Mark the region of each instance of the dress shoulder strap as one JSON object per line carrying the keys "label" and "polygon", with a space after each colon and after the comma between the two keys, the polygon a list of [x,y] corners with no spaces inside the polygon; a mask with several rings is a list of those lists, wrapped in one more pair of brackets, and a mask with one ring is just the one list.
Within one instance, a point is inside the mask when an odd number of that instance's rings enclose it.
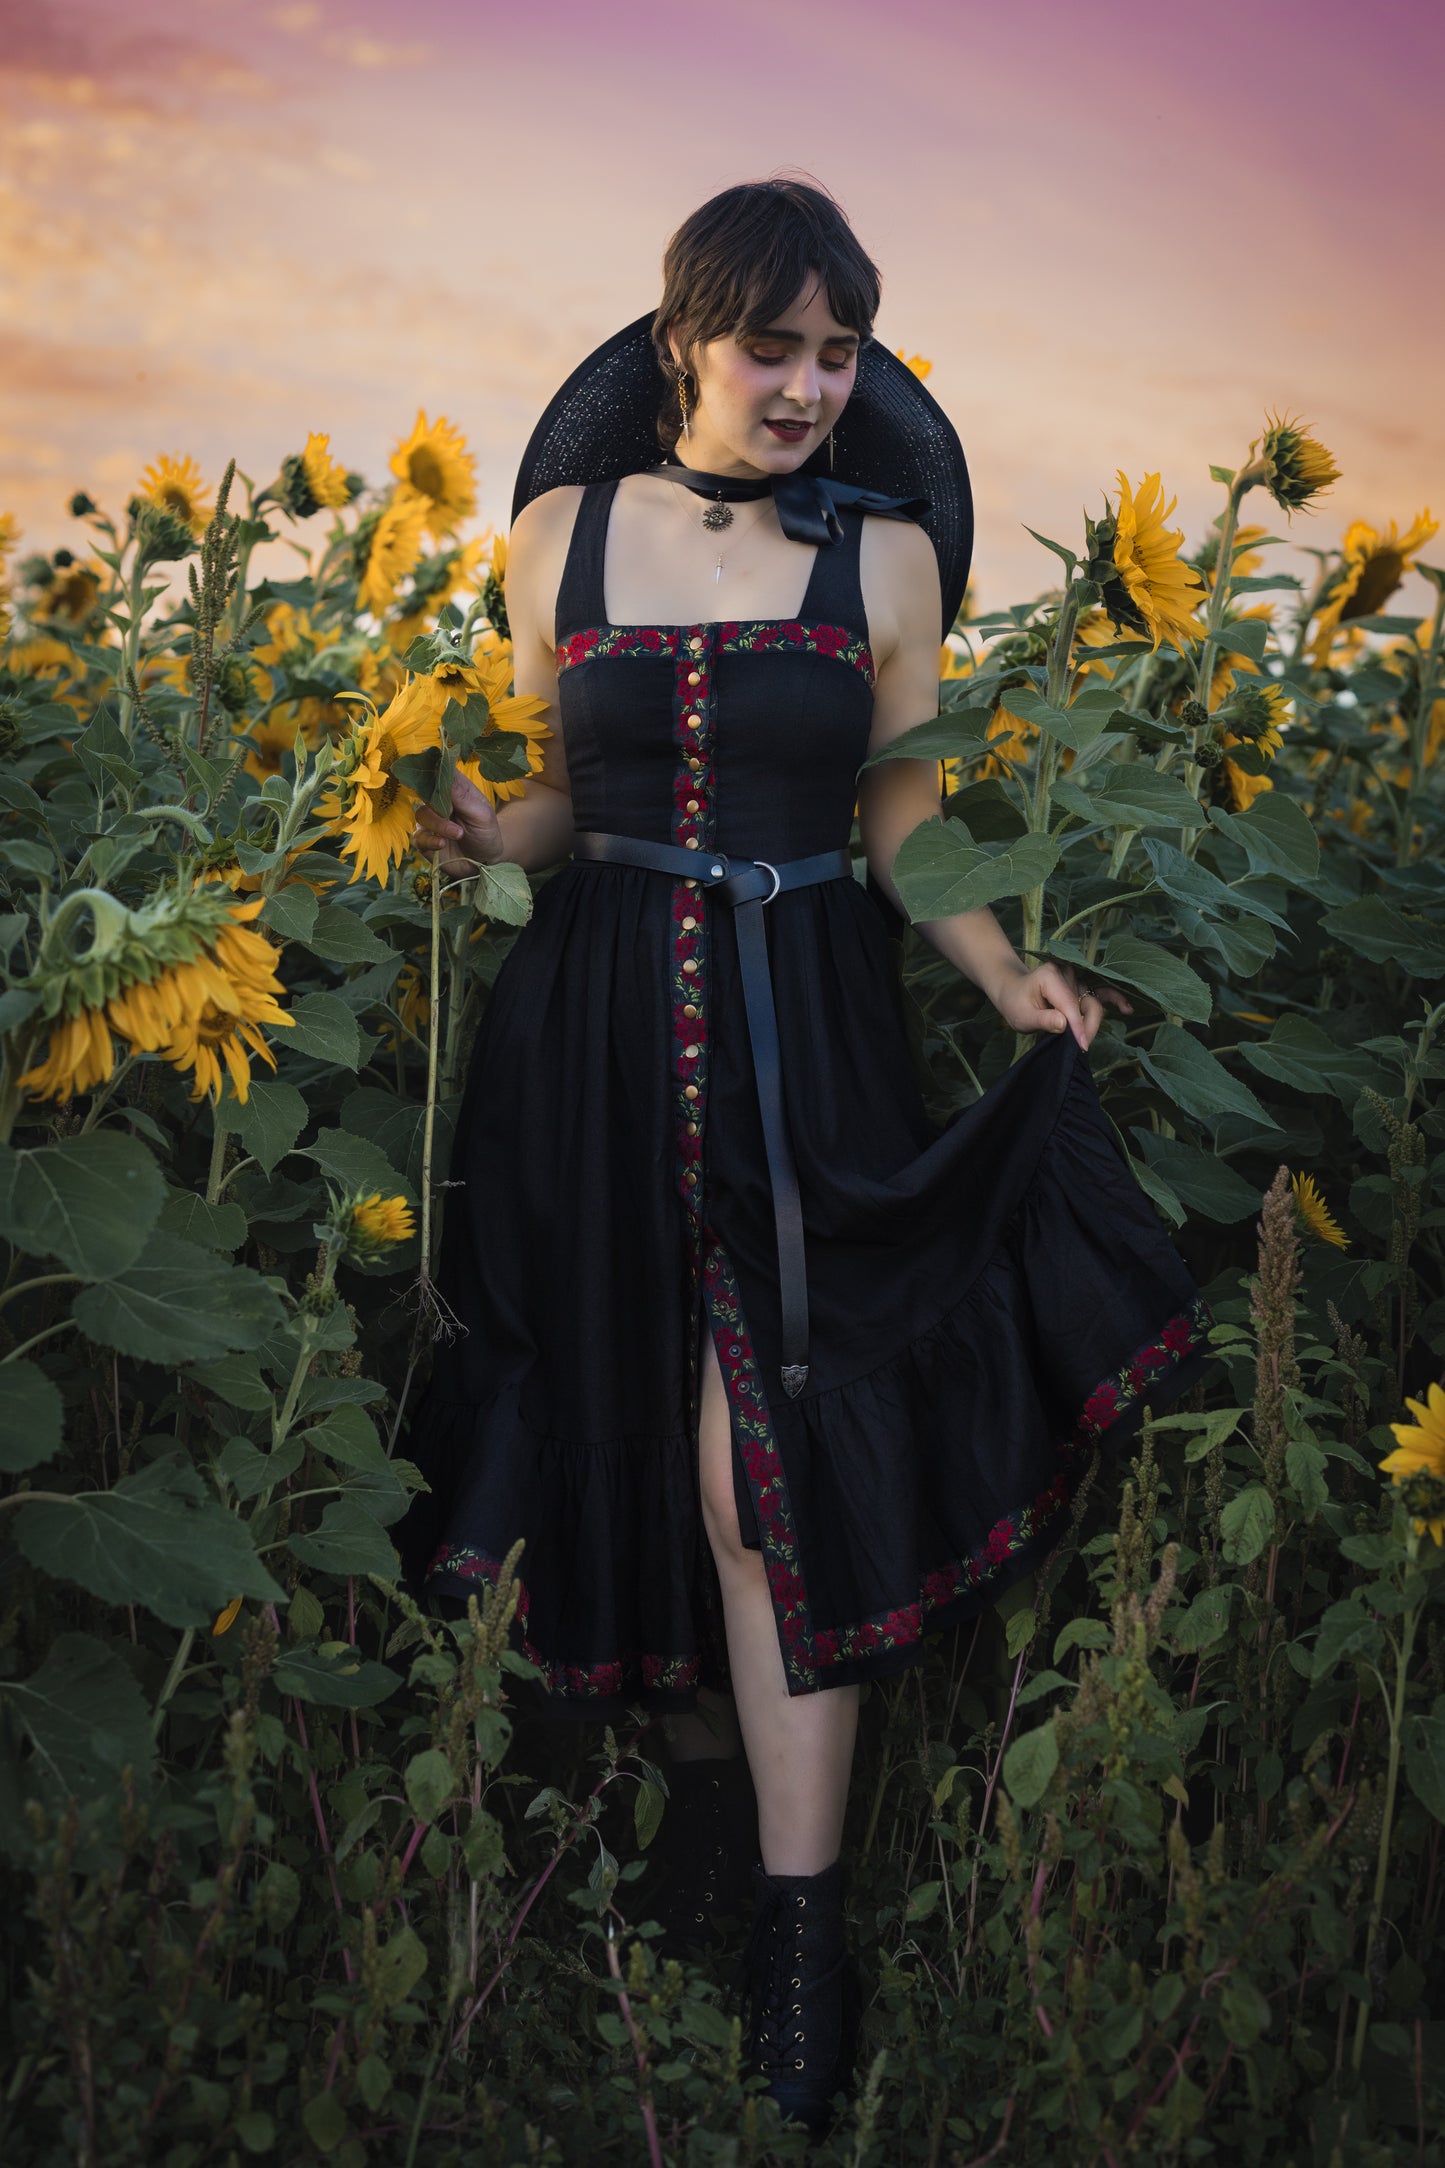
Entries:
{"label": "dress shoulder strap", "polygon": [[555,610],[554,639],[560,640],[577,631],[606,624],[603,578],[605,544],[610,512],[618,477],[584,484],[559,582]]}
{"label": "dress shoulder strap", "polygon": [[841,510],[842,538],[818,548],[800,616],[803,621],[842,625],[866,641],[869,634],[861,584],[860,555],[864,515],[849,508]]}

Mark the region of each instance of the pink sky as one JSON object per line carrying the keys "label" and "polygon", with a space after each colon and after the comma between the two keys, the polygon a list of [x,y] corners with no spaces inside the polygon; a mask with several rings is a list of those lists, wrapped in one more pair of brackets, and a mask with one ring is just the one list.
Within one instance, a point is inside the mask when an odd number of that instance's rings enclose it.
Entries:
{"label": "pink sky", "polygon": [[421,405],[462,427],[478,455],[482,521],[505,522],[519,449],[552,389],[591,345],[657,300],[661,250],[674,224],[717,187],[788,167],[832,188],[885,275],[879,336],[934,361],[930,385],[960,429],[977,491],[976,595],[984,608],[1037,593],[1054,571],[1023,522],[1072,543],[1119,469],[1160,472],[1192,544],[1219,507],[1208,463],[1238,464],[1269,406],[1309,419],[1344,473],[1318,514],[1272,523],[1296,545],[1325,547],[1349,520],[1445,515],[1438,88],[1445,66],[1445,12],[1435,5],[1230,0],[1196,11],[1126,0],[939,5],[927,0],[716,0],[704,10],[656,0],[496,6],[493,0],[111,0],[0,0],[0,499],[44,545],[68,539],[65,498],[79,484],[117,506],[156,451],[193,454],[213,481],[231,452],[259,482],[314,428],[373,480]]}

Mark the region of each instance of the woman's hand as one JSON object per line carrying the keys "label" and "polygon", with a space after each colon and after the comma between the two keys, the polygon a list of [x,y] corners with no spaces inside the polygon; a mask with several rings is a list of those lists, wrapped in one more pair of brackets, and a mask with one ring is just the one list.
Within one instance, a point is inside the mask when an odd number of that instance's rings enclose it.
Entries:
{"label": "woman's hand", "polygon": [[446,875],[456,878],[471,877],[480,865],[495,863],[505,856],[506,845],[494,806],[483,792],[458,770],[453,775],[451,798],[452,819],[444,818],[423,802],[417,808],[413,837],[416,848],[430,859]]}
{"label": "woman's hand", "polygon": [[1092,988],[1072,966],[1048,961],[1031,970],[1018,970],[990,992],[992,1003],[1006,1023],[1019,1032],[1072,1030],[1081,1048],[1087,1049],[1103,1020],[1105,1003],[1112,1004],[1125,1014],[1132,1014],[1132,1003],[1115,987]]}

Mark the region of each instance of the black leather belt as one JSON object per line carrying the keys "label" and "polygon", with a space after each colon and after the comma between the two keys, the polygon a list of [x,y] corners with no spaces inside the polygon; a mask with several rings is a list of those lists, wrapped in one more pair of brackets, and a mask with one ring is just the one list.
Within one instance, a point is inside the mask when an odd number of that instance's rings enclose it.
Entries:
{"label": "black leather belt", "polygon": [[637,867],[692,881],[734,910],[740,971],[772,1197],[778,1259],[783,1388],[796,1397],[807,1380],[809,1325],[803,1224],[796,1169],[783,1099],[780,1049],[762,911],[780,892],[853,876],[849,850],[839,849],[774,864],[759,860],[731,860],[720,852],[650,842],[609,833],[583,831],[576,834],[572,851],[577,861]]}

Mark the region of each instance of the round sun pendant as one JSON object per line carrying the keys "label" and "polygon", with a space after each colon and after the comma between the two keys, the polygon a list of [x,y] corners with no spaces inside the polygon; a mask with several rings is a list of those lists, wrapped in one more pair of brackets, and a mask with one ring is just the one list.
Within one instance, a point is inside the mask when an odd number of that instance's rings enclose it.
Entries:
{"label": "round sun pendant", "polygon": [[720,531],[733,524],[734,514],[730,505],[721,499],[708,504],[701,517],[701,526],[710,531]]}

